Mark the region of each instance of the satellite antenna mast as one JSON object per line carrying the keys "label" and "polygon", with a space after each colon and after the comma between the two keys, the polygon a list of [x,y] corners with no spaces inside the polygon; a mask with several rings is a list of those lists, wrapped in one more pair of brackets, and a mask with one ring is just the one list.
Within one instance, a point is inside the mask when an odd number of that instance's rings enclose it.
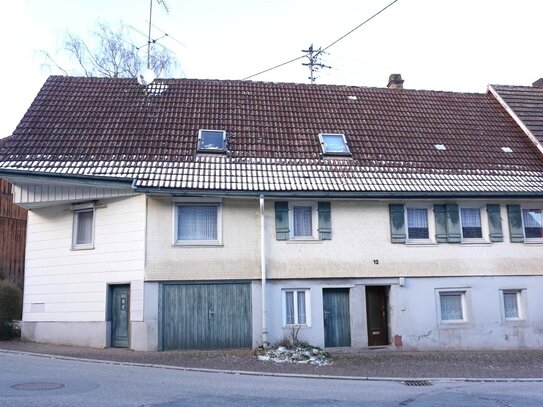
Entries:
{"label": "satellite antenna mast", "polygon": [[316,72],[321,68],[331,68],[331,66],[324,65],[320,62],[320,58],[323,53],[321,47],[315,50],[312,43],[307,50],[302,50],[302,52],[306,53],[305,57],[309,58],[309,63],[301,63],[305,66],[309,66],[310,71],[310,75],[308,78],[311,84],[315,84],[316,79]]}

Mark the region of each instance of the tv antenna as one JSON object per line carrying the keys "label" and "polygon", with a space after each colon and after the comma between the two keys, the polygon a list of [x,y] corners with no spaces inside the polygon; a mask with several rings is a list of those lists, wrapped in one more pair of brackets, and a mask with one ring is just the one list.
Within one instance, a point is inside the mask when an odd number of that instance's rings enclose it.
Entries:
{"label": "tv antenna", "polygon": [[316,73],[319,69],[324,68],[331,68],[331,66],[328,66],[321,63],[320,58],[324,52],[320,47],[315,50],[312,43],[307,50],[302,50],[302,52],[306,53],[305,57],[309,58],[309,63],[302,63],[302,65],[309,67],[310,73],[309,79],[311,84],[314,84],[317,78]]}
{"label": "tv antenna", "polygon": [[[158,40],[152,40],[151,33],[153,24],[152,23],[153,0],[150,0],[149,13],[148,39],[147,46],[147,69],[150,69],[150,54],[151,44],[157,41]],[[169,14],[169,9],[167,5],[166,0],[157,0],[157,3],[161,5],[166,13],[167,14]],[[164,38],[164,36],[160,38],[158,39]]]}

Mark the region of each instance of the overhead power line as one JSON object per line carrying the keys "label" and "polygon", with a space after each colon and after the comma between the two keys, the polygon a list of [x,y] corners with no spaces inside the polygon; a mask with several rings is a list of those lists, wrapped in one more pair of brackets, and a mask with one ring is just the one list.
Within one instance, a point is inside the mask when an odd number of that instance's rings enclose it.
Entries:
{"label": "overhead power line", "polygon": [[291,63],[306,57],[310,59],[318,57],[322,53],[360,28],[383,12],[397,2],[399,0],[394,0],[383,8],[365,20],[357,26],[324,48],[323,49],[319,48],[318,53],[310,55],[306,54],[277,65],[254,74],[244,78],[241,80],[247,80],[254,77],[273,70]]}
{"label": "overhead power line", "polygon": [[303,55],[288,61],[275,66],[265,70],[259,72],[250,76],[244,78],[241,80],[246,80],[275,69],[291,63],[301,59],[305,57],[305,55]]}

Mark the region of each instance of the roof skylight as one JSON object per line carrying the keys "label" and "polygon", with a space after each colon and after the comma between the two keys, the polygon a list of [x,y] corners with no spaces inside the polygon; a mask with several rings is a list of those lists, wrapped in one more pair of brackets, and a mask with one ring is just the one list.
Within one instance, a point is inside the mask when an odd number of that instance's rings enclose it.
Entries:
{"label": "roof skylight", "polygon": [[329,155],[350,156],[351,154],[344,134],[334,134],[320,133],[319,138],[322,148],[324,154]]}
{"label": "roof skylight", "polygon": [[200,129],[198,135],[198,152],[215,153],[226,153],[226,131],[222,130],[210,130]]}
{"label": "roof skylight", "polygon": [[509,147],[501,147],[502,151],[506,153],[511,153],[514,151]]}
{"label": "roof skylight", "polygon": [[446,146],[443,144],[435,144],[434,146],[437,150],[442,151],[446,150]]}

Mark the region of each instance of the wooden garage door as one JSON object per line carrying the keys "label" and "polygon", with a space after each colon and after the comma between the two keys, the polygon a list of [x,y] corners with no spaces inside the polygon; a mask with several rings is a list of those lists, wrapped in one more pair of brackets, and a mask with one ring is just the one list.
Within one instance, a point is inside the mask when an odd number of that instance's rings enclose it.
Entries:
{"label": "wooden garage door", "polygon": [[212,283],[208,284],[162,284],[162,348],[166,350],[173,349],[210,349],[233,348],[248,348],[252,346],[251,301],[251,288],[249,283]]}

